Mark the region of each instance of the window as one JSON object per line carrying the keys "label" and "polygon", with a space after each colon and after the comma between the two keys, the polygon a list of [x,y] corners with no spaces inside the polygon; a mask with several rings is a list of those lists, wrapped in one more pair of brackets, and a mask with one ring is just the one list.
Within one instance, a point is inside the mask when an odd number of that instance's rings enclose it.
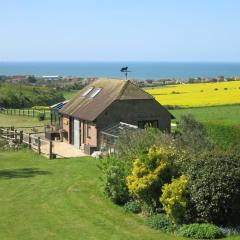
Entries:
{"label": "window", "polygon": [[91,87],[85,91],[82,95],[84,97],[88,95],[93,89],[93,87]]}
{"label": "window", "polygon": [[101,92],[102,88],[96,88],[92,94],[91,93],[90,97],[93,98],[99,94]]}
{"label": "window", "polygon": [[138,121],[138,127],[143,129],[148,126],[155,127],[153,128],[158,128],[158,120],[144,120],[142,121]]}
{"label": "window", "polygon": [[90,138],[91,138],[91,126],[89,125],[87,125],[87,137]]}

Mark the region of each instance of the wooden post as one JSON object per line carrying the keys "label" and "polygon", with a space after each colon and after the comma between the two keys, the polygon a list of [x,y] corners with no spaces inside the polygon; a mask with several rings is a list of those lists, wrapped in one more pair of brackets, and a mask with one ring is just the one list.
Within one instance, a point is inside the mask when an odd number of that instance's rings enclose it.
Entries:
{"label": "wooden post", "polygon": [[49,159],[52,159],[52,141],[50,141],[49,144]]}
{"label": "wooden post", "polygon": [[38,153],[40,156],[41,152],[41,140],[39,136],[38,138]]}
{"label": "wooden post", "polygon": [[12,125],[10,128],[10,138],[13,139],[14,139],[14,127]]}
{"label": "wooden post", "polygon": [[21,145],[23,141],[23,131],[20,131],[20,135],[19,142]]}
{"label": "wooden post", "polygon": [[7,128],[6,134],[8,134],[6,136],[8,140],[9,137],[9,129]]}
{"label": "wooden post", "polygon": [[17,143],[17,130],[15,128],[14,133],[14,138]]}
{"label": "wooden post", "polygon": [[35,109],[33,109],[33,118],[35,115]]}
{"label": "wooden post", "polygon": [[29,134],[28,138],[29,142],[28,140],[29,148],[31,148],[31,134],[29,132],[28,136]]}

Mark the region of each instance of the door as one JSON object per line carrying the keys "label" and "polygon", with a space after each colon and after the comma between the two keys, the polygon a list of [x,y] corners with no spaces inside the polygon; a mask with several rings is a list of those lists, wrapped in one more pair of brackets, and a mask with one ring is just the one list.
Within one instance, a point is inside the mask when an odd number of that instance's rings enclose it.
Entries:
{"label": "door", "polygon": [[74,142],[74,118],[70,117],[69,119],[70,123],[70,127],[69,138],[70,144],[72,144],[73,146]]}
{"label": "door", "polygon": [[74,145],[76,148],[80,148],[80,124],[79,120],[74,118],[74,125],[73,123],[74,127]]}

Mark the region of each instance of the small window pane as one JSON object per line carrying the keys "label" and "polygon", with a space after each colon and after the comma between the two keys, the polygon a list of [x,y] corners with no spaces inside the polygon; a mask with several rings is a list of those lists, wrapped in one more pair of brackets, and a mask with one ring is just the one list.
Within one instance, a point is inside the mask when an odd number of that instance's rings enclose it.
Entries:
{"label": "small window pane", "polygon": [[82,95],[84,97],[88,95],[93,89],[93,87],[90,87],[89,89],[85,91]]}
{"label": "small window pane", "polygon": [[96,88],[92,94],[91,93],[90,97],[93,98],[98,94],[99,94],[102,89],[103,88]]}

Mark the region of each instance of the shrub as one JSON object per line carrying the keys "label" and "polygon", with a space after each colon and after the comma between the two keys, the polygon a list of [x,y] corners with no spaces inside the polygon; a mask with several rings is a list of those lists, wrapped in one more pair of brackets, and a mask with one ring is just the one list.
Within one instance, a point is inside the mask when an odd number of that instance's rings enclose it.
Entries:
{"label": "shrub", "polygon": [[5,147],[5,145],[6,147],[8,143],[7,142],[5,139],[1,139],[0,137],[0,149]]}
{"label": "shrub", "polygon": [[134,213],[136,214],[141,212],[141,206],[139,202],[137,201],[129,201],[131,202],[127,202],[124,206],[124,208],[125,212],[129,212]]}
{"label": "shrub", "polygon": [[161,230],[166,232],[170,232],[174,231],[176,227],[175,226],[167,216],[163,214],[156,214],[158,215],[153,215],[147,218],[146,218],[145,222],[148,227],[149,225],[149,227],[157,230]]}
{"label": "shrub", "polygon": [[197,239],[214,239],[221,238],[224,236],[223,233],[220,228],[214,225],[210,224],[200,224],[194,223],[196,224],[183,225],[183,226],[179,228],[178,233],[180,236],[192,238]]}
{"label": "shrub", "polygon": [[201,151],[203,151],[212,147],[208,137],[207,130],[203,124],[195,120],[193,116],[191,115],[183,115],[178,125],[177,124],[177,129],[176,140],[178,147],[185,149],[189,151],[197,154]]}
{"label": "shrub", "polygon": [[154,146],[149,149],[147,154],[143,155],[135,160],[133,164],[132,172],[127,178],[127,185],[130,193],[133,197],[153,206],[155,208],[157,208],[159,204],[159,198],[161,194],[161,189],[164,184],[170,182],[172,177],[176,173],[174,168],[172,159],[176,153],[176,149],[170,146],[168,149],[161,146],[159,147]]}
{"label": "shrub", "polygon": [[133,132],[129,131],[122,133],[116,142],[116,145],[117,155],[126,162],[130,163],[131,169],[132,165],[132,162],[139,156],[147,152],[150,147],[154,145],[159,146],[160,144],[163,146],[167,146],[172,145],[173,141],[173,138],[168,134],[162,133],[159,129],[148,127],[148,128]]}
{"label": "shrub", "polygon": [[220,227],[221,230],[225,236],[239,235],[240,233],[240,226],[236,227]]}
{"label": "shrub", "polygon": [[39,113],[38,118],[39,121],[44,121],[45,119],[45,113]]}
{"label": "shrub", "polygon": [[188,187],[191,200],[195,207],[196,215],[196,219],[205,222],[211,222],[217,224],[239,224],[240,220],[240,179],[240,156],[238,152],[230,151],[216,151],[208,151],[200,155],[197,160],[193,160],[187,174],[189,182]]}
{"label": "shrub", "polygon": [[171,183],[169,184],[165,184],[162,189],[162,195],[160,198],[160,202],[161,202],[166,213],[168,217],[174,221],[176,223],[182,223],[184,219],[187,205],[187,189],[186,191],[187,185],[187,177],[183,175],[181,177],[177,179],[173,179]]}
{"label": "shrub", "polygon": [[119,204],[123,204],[129,201],[129,193],[126,181],[126,177],[130,175],[133,167],[133,163],[138,156],[146,156],[148,151],[149,147],[155,144],[158,145],[161,143],[163,145],[169,146],[173,141],[172,137],[169,135],[161,133],[158,129],[151,128],[147,128],[140,131],[132,132],[127,132],[121,135],[118,139],[116,143],[116,153],[110,157],[106,157],[100,160],[99,166],[102,171],[102,181],[105,195],[110,198],[114,202]]}
{"label": "shrub", "polygon": [[114,203],[118,204],[122,204],[126,203],[129,199],[129,194],[128,189],[126,183],[126,177],[127,175],[126,170],[126,166],[123,161],[119,159],[115,156],[108,156],[100,160],[98,167],[102,170],[102,174],[103,173],[101,178],[103,185],[104,192],[107,197],[111,199]]}

